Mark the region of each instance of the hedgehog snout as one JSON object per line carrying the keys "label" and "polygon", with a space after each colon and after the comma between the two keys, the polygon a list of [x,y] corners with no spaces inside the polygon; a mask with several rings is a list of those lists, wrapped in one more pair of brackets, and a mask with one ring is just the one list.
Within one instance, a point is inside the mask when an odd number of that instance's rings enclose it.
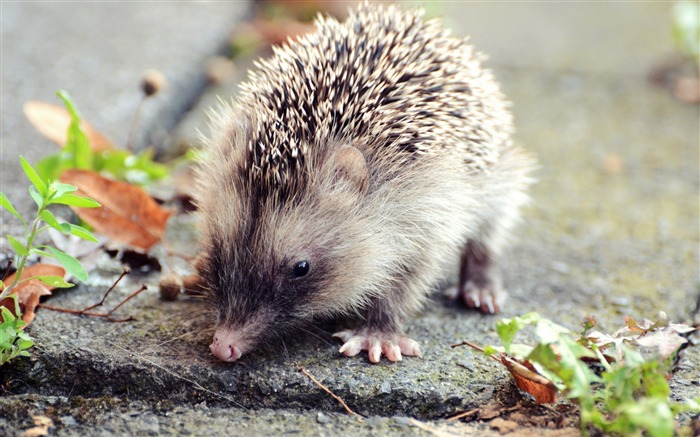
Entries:
{"label": "hedgehog snout", "polygon": [[241,340],[239,332],[231,329],[225,326],[219,326],[215,332],[212,344],[209,346],[214,356],[225,362],[233,362],[240,358],[246,350],[245,344]]}

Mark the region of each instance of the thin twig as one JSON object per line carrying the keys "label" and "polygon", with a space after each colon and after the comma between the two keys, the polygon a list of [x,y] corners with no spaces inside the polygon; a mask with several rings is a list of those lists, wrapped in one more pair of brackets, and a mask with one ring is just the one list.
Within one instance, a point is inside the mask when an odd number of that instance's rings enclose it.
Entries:
{"label": "thin twig", "polygon": [[451,421],[453,421],[458,420],[465,417],[470,416],[480,411],[480,408],[475,408],[477,409],[470,410],[451,417],[446,420]]}
{"label": "thin twig", "polygon": [[137,295],[146,290],[147,290],[147,285],[143,284],[140,289],[139,289],[120,302],[120,303],[107,313],[108,316],[118,309],[127,302]]}
{"label": "thin twig", "polygon": [[[480,352],[484,353],[485,349],[475,344],[465,340],[464,340],[460,343],[451,345],[451,348],[454,348],[462,346],[468,346]],[[488,355],[489,357],[502,364],[504,364],[501,357],[505,356],[502,352],[499,356],[493,355]]]}
{"label": "thin twig", "polygon": [[103,304],[110,292],[115,288],[125,275],[129,274],[131,271],[129,267],[124,267],[123,271],[119,277],[107,291],[103,296],[100,302],[84,309],[81,311],[86,312],[87,312],[92,309]]}
{"label": "thin twig", "polygon": [[323,390],[326,392],[339,402],[347,412],[350,415],[358,416],[361,420],[361,416],[350,409],[347,404],[343,400],[343,399],[336,395],[312,376],[304,367],[299,367],[299,371],[309,378],[313,382]]}
{"label": "thin twig", "polygon": [[142,285],[139,289],[126,298],[110,311],[106,313],[99,313],[89,312],[89,309],[96,307],[97,304],[82,310],[75,310],[73,309],[56,307],[44,304],[38,304],[38,307],[44,308],[55,311],[72,314],[96,317],[102,317],[112,322],[117,323],[126,322],[136,320],[131,316],[124,319],[116,319],[111,317],[111,314],[128,301],[140,293],[147,289],[146,285]]}
{"label": "thin twig", "polygon": [[451,348],[454,348],[464,346],[469,346],[481,352],[484,352],[484,349],[468,341],[464,340],[460,343],[451,345]]}

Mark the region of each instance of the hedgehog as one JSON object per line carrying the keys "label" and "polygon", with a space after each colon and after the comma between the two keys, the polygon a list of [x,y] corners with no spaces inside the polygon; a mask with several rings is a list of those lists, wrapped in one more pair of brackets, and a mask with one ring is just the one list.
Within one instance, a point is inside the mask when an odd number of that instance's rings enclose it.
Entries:
{"label": "hedgehog", "polygon": [[344,22],[322,15],[315,20],[315,31],[274,49],[273,57],[258,62],[235,102],[220,109],[214,118],[207,150],[210,156],[198,171],[197,184],[201,251],[197,264],[198,275],[207,287],[216,325],[211,351],[219,359],[230,363],[262,344],[273,344],[292,330],[329,318],[356,317],[360,325],[334,334],[344,342],[339,352],[351,358],[366,350],[370,362],[399,361],[404,356],[421,356],[419,344],[404,333],[406,323],[421,309],[432,292],[456,280],[452,295],[484,313],[498,313],[506,296],[496,266],[527,197],[533,159],[512,141],[513,125],[509,105],[490,71],[482,67],[483,57],[464,39],[453,37],[435,20],[424,20],[422,11],[365,4],[351,11]]}

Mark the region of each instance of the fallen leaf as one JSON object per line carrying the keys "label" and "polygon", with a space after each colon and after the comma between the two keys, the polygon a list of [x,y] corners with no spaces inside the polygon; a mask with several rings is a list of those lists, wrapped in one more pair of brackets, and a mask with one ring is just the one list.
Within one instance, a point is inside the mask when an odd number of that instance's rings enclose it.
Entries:
{"label": "fallen leaf", "polygon": [[[517,387],[533,396],[537,404],[546,403],[552,403],[556,402],[556,397],[557,389],[553,382],[540,374],[530,361],[526,360],[522,361],[505,353],[501,352],[489,354],[490,357],[504,365],[509,371],[513,377]],[[452,345],[452,348],[465,345],[484,353],[485,349],[466,340],[459,344]]]}
{"label": "fallen leaf", "polygon": [[498,358],[501,363],[509,370],[515,381],[517,387],[533,396],[537,404],[550,403],[555,403],[557,390],[553,382],[538,373],[534,366],[528,361],[521,361],[509,356],[502,354]]}
{"label": "fallen leaf", "polygon": [[690,332],[695,329],[681,324],[683,328],[690,328],[691,331],[687,331],[682,328],[680,332],[672,326],[670,326],[656,330],[653,332],[635,339],[635,341],[639,346],[654,348],[659,354],[664,359],[670,356],[680,348],[683,344],[687,343],[688,340],[679,334]]}
{"label": "fallen leaf", "polygon": [[644,319],[640,322],[638,322],[630,316],[625,316],[624,318],[626,326],[616,331],[612,336],[615,337],[627,337],[645,333],[649,331],[653,327],[654,323],[648,319]]}
{"label": "fallen leaf", "polygon": [[98,232],[119,243],[146,251],[160,240],[164,232],[166,224],[172,212],[162,208],[149,194],[139,187],[126,183],[108,179],[94,172],[86,170],[71,169],[64,172],[60,177],[60,181],[78,187],[76,194],[90,197],[98,202],[103,206],[96,208],[89,208],[71,207],[80,217]]}
{"label": "fallen leaf", "polygon": [[33,421],[36,426],[25,431],[22,435],[24,437],[37,437],[44,436],[48,435],[48,429],[54,426],[53,421],[49,418],[45,416],[33,416]]}
{"label": "fallen leaf", "polygon": [[593,331],[585,337],[592,341],[602,352],[610,346],[614,346],[616,354],[615,358],[613,358],[608,355],[603,355],[610,364],[611,359],[618,362],[622,362],[624,352],[622,347],[626,339],[622,337],[614,337],[597,331]]}
{"label": "fallen leaf", "polygon": [[[16,294],[18,297],[23,320],[26,324],[22,329],[26,328],[33,320],[35,316],[34,312],[41,296],[50,295],[52,290],[55,288],[36,279],[32,279],[25,282],[20,283],[13,289],[11,294]],[[24,269],[20,280],[34,276],[56,276],[64,278],[66,274],[65,268],[59,266],[48,264],[35,264]],[[16,317],[14,302],[11,298],[7,298],[0,301],[0,306],[6,306]],[[17,274],[12,274],[5,280],[5,284],[11,284]]]}
{"label": "fallen leaf", "polygon": [[[44,136],[62,147],[66,144],[68,128],[71,122],[71,116],[64,107],[52,104],[36,101],[27,101],[23,107],[23,112],[32,125]],[[114,149],[112,142],[88,123],[82,119],[80,126],[88,138],[93,151],[97,151],[110,150]]]}
{"label": "fallen leaf", "polygon": [[596,331],[586,336],[602,350],[611,344],[615,345],[617,352],[617,360],[622,362],[622,346],[623,342],[656,349],[662,358],[668,357],[680,348],[688,340],[682,336],[698,329],[685,324],[669,323],[665,313],[659,312],[659,319],[655,322],[645,319],[640,323],[631,317],[625,316],[625,326],[618,330],[612,335],[603,334]]}

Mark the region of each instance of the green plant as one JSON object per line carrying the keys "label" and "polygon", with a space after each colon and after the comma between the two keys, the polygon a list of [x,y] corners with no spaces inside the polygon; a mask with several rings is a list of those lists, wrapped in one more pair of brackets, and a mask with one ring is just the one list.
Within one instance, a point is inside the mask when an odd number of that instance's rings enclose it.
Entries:
{"label": "green plant", "polygon": [[[690,400],[684,403],[673,402],[669,399],[670,391],[667,378],[676,349],[684,340],[677,334],[694,329],[683,325],[669,324],[663,319],[655,323],[647,322],[643,327],[628,318],[626,327],[612,335],[588,332],[596,324],[588,322],[579,335],[533,312],[520,317],[500,320],[497,324],[496,330],[504,347],[488,346],[483,350],[486,355],[514,356],[527,365],[531,365],[580,406],[582,432],[586,434],[590,428],[594,427],[606,433],[630,436],[672,436],[674,431],[674,415],[684,411],[700,412],[700,401]],[[528,326],[533,327],[538,342],[533,346],[512,343],[517,333]],[[657,352],[646,356],[637,348],[642,345],[653,348]],[[607,349],[615,349],[615,356],[606,355]]]}
{"label": "green plant", "polygon": [[7,297],[13,300],[17,316],[7,308],[3,306],[0,307],[0,316],[3,320],[0,324],[0,366],[14,358],[21,356],[30,356],[27,350],[33,346],[33,342],[26,332],[20,330],[26,325],[19,315],[20,311],[17,295],[11,295]]}
{"label": "green plant", "polygon": [[36,164],[37,172],[43,180],[57,180],[64,170],[73,168],[90,170],[100,173],[105,173],[119,180],[138,185],[147,185],[156,180],[167,177],[170,172],[168,167],[153,160],[153,149],[147,149],[137,154],[133,154],[127,150],[111,149],[96,151],[92,149],[89,138],[80,126],[80,116],[76,106],[66,91],[58,91],[57,95],[63,102],[71,118],[67,133],[66,145],[57,153],[47,156]]}
{"label": "green plant", "polygon": [[32,276],[24,278],[22,274],[27,264],[28,258],[34,254],[44,257],[55,258],[71,275],[82,281],[87,280],[87,274],[79,261],[72,256],[52,246],[37,243],[37,236],[48,228],[53,228],[65,234],[71,234],[86,240],[98,242],[90,231],[80,226],[59,221],[48,208],[53,205],[64,205],[88,208],[101,206],[92,199],[74,194],[77,188],[71,185],[57,182],[46,182],[40,178],[36,171],[21,155],[20,160],[24,172],[32,184],[29,188],[29,193],[37,206],[36,216],[30,223],[15,209],[5,194],[0,192],[0,205],[21,221],[24,227],[24,241],[9,234],[5,237],[15,252],[17,270],[12,281],[8,285],[0,280],[0,302],[7,298],[14,299],[15,305],[14,315],[7,307],[1,307],[2,320],[0,324],[0,350],[1,364],[14,357],[27,354],[25,350],[32,345],[28,335],[19,330],[25,325],[22,320],[17,294],[13,294],[22,284],[32,280],[36,280],[51,287],[65,288],[73,286],[60,276]]}
{"label": "green plant", "polygon": [[53,228],[65,234],[71,234],[83,239],[96,242],[98,241],[91,232],[80,226],[59,221],[48,208],[51,205],[64,205],[87,208],[99,207],[101,205],[90,198],[73,194],[78,188],[74,186],[58,182],[47,183],[41,179],[35,170],[24,158],[20,156],[22,168],[32,184],[29,188],[29,193],[37,206],[36,216],[30,224],[18,213],[4,193],[0,193],[0,206],[6,209],[23,223],[26,237],[24,242],[8,234],[7,239],[17,255],[17,271],[13,282],[4,288],[0,295],[0,299],[9,295],[16,286],[25,281],[36,279],[48,285],[55,287],[69,287],[73,285],[56,276],[40,276],[29,278],[21,278],[22,272],[30,255],[34,254],[46,257],[55,258],[68,272],[81,281],[87,280],[87,274],[78,260],[68,254],[48,245],[35,244],[36,236],[49,228]]}

